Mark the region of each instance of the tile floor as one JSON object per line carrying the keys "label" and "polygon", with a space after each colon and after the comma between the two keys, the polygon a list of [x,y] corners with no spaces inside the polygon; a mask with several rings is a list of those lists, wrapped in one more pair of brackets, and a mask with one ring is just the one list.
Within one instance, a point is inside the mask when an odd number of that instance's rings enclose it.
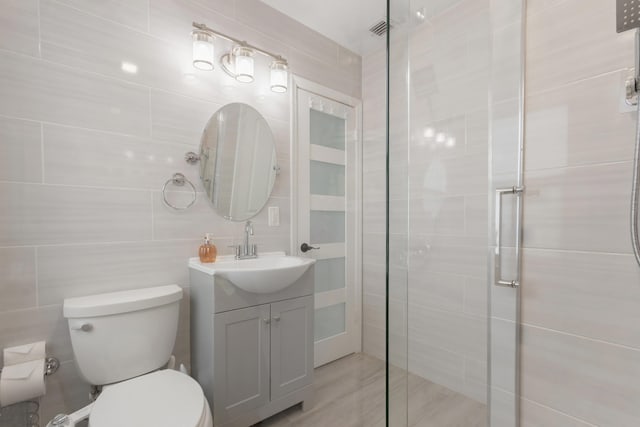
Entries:
{"label": "tile floor", "polygon": [[[354,427],[358,426],[385,427],[385,367],[383,361],[363,354],[354,354],[316,369],[315,378],[316,395],[314,405],[305,412],[297,405],[256,425],[262,427],[291,427],[295,426],[314,427]],[[391,426],[432,427],[486,427],[486,405],[412,374],[406,377],[400,369],[393,369],[391,378],[392,400]],[[405,403],[407,393],[409,397],[408,412]]]}

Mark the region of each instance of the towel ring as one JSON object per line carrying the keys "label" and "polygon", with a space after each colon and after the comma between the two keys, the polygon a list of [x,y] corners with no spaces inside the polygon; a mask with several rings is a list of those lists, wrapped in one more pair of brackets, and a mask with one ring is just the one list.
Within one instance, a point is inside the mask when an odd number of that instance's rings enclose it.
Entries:
{"label": "towel ring", "polygon": [[[166,181],[162,188],[163,202],[164,200],[165,205],[175,210],[185,210],[191,207],[196,202],[197,198],[197,192],[195,187],[193,183],[186,178],[182,173],[175,173],[170,179]],[[177,186],[184,186],[186,182],[190,185],[193,193],[193,200],[187,205],[183,207],[174,206],[167,200],[166,193],[166,187],[171,183]]]}

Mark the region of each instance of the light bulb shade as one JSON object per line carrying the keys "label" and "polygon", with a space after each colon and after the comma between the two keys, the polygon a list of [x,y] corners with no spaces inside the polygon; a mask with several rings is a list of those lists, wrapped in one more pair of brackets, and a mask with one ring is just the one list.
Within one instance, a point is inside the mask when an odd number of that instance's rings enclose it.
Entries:
{"label": "light bulb shade", "polygon": [[283,93],[287,91],[288,85],[288,68],[286,62],[280,60],[276,60],[271,64],[270,69],[270,83],[272,91],[278,93]]}
{"label": "light bulb shade", "polygon": [[208,71],[214,70],[214,51],[213,38],[208,34],[202,31],[195,31],[192,33],[193,41],[193,66],[198,69]]}
{"label": "light bulb shade", "polygon": [[249,48],[243,47],[239,47],[234,50],[235,64],[235,68],[236,80],[243,83],[251,83],[254,79],[254,66],[253,51]]}

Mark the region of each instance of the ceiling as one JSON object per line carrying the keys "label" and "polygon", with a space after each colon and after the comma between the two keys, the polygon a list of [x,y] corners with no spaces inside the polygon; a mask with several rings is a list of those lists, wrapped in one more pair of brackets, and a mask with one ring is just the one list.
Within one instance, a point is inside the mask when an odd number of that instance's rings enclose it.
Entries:
{"label": "ceiling", "polygon": [[369,28],[374,24],[384,19],[386,12],[386,0],[262,0],[263,2],[351,50],[361,55],[365,54],[384,45],[384,39],[369,32]]}

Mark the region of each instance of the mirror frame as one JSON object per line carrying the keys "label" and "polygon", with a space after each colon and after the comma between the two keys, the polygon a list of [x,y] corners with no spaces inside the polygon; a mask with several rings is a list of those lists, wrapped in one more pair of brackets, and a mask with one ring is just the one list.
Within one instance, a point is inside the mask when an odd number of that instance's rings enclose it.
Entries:
{"label": "mirror frame", "polygon": [[[203,131],[200,143],[200,178],[208,199],[218,214],[230,221],[246,221],[261,212],[271,196],[279,170],[274,135],[266,119],[253,107],[244,103],[229,103],[217,110],[208,121]],[[233,205],[245,204],[244,212],[233,213]],[[221,194],[229,197],[222,200],[218,198]],[[246,196],[242,199],[238,198],[237,194]],[[263,196],[257,197],[261,192]]]}

